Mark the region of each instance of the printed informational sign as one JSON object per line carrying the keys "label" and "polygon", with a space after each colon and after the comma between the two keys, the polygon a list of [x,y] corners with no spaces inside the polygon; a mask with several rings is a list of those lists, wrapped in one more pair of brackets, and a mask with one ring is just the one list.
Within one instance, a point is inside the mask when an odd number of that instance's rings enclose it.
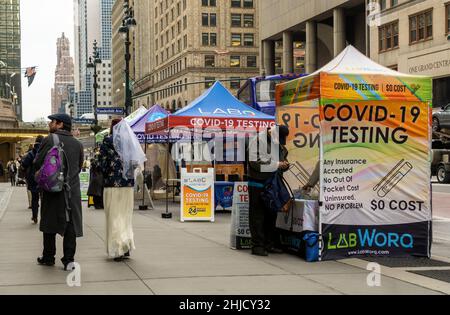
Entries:
{"label": "printed informational sign", "polygon": [[251,235],[249,223],[249,199],[248,182],[236,182],[234,186],[233,201],[232,215],[231,222],[231,230],[230,247],[233,249],[251,249]]}
{"label": "printed informational sign", "polygon": [[367,102],[323,103],[321,107],[323,156],[322,175],[323,198],[324,204],[321,210],[323,245],[322,259],[331,259],[359,255],[394,256],[414,255],[428,256],[430,251],[430,237],[431,221],[429,143],[430,128],[428,103],[420,102],[382,101],[365,101]]}
{"label": "printed informational sign", "polygon": [[[277,123],[288,127],[290,131],[287,141],[286,147],[289,152],[288,158],[291,163],[290,169],[284,173],[284,177],[294,192],[301,190],[309,181],[320,159],[320,152],[319,148],[320,140],[320,126],[319,103],[317,99],[310,101],[306,101],[291,105],[279,107],[277,110]],[[316,199],[319,197],[319,182],[310,194]]]}
{"label": "printed informational sign", "polygon": [[182,222],[187,221],[207,221],[214,222],[214,168],[209,168],[207,173],[201,172],[201,169],[194,169],[193,172],[189,172],[184,167],[181,172],[181,213],[180,217]]}
{"label": "printed informational sign", "polygon": [[80,180],[80,185],[81,195],[82,201],[88,201],[88,199],[89,199],[87,194],[89,186],[90,176],[89,172],[82,172],[79,174]]}
{"label": "printed informational sign", "polygon": [[75,118],[74,117],[73,121],[75,124],[79,124],[90,125],[95,123],[95,120],[93,119],[76,118]]}

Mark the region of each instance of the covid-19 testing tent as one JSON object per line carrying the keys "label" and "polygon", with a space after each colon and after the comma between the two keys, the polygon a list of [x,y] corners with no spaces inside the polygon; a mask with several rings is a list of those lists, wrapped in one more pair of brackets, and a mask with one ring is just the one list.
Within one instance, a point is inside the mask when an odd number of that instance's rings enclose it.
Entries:
{"label": "covid-19 testing tent", "polygon": [[315,190],[320,202],[319,229],[322,237],[321,260],[329,260],[364,255],[395,257],[410,256],[430,257],[432,216],[431,199],[430,167],[432,82],[431,78],[406,75],[381,66],[362,54],[350,45],[331,62],[311,75],[277,86],[277,122],[289,126],[291,132],[288,140],[289,158],[292,165],[286,176],[291,185],[298,188],[306,184],[316,168],[320,168],[320,179]]}

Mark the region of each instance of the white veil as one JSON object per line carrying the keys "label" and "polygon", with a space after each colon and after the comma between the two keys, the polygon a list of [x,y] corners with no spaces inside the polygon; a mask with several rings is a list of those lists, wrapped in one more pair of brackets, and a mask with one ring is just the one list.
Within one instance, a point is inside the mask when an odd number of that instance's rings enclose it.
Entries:
{"label": "white veil", "polygon": [[113,139],[114,148],[121,158],[123,166],[123,170],[122,175],[124,179],[129,180],[135,178],[135,171],[139,166],[143,171],[143,165],[147,160],[146,156],[136,136],[126,121],[122,120],[120,123],[114,126]]}

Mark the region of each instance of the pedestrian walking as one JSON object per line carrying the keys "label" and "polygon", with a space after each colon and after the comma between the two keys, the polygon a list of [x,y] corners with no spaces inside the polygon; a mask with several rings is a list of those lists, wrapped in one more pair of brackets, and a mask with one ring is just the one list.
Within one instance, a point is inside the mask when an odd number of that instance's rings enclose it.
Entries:
{"label": "pedestrian walking", "polygon": [[11,186],[16,186],[16,182],[17,168],[15,161],[12,159],[7,163],[8,174],[10,178]]}
{"label": "pedestrian walking", "polygon": [[[289,169],[289,164],[287,160],[288,151],[285,147],[287,137],[289,133],[289,129],[284,126],[280,126],[267,131],[260,133],[251,140],[248,147],[248,154],[249,160],[248,164],[249,184],[249,222],[252,240],[252,254],[259,256],[268,256],[268,253],[282,253],[283,251],[277,247],[279,242],[276,238],[276,223],[277,213],[270,209],[263,199],[262,196],[267,183],[278,171],[285,171]],[[271,150],[271,143],[279,144],[279,160],[274,159]],[[268,150],[262,150],[265,146]],[[265,141],[266,146],[262,145]]]}
{"label": "pedestrian walking", "polygon": [[39,188],[35,180],[35,169],[33,163],[39,150],[41,144],[44,138],[43,136],[38,136],[33,147],[25,156],[22,161],[21,167],[25,170],[27,187],[27,191],[31,193],[31,201],[32,217],[31,219],[35,225],[38,223],[39,201],[39,197],[40,193]]}
{"label": "pedestrian walking", "polygon": [[2,160],[0,160],[0,181],[3,181],[4,179],[4,165]]}
{"label": "pedestrian walking", "polygon": [[37,259],[38,263],[42,265],[51,266],[55,265],[56,245],[56,234],[63,236],[63,247],[64,255],[61,260],[66,271],[69,264],[75,261],[76,245],[76,238],[83,237],[82,218],[82,209],[79,172],[80,173],[83,161],[83,147],[81,143],[73,137],[71,132],[72,124],[71,117],[66,114],[57,114],[48,117],[51,121],[49,124],[50,135],[43,140],[34,162],[34,169],[38,171],[48,162],[47,155],[50,151],[54,152],[53,147],[58,146],[58,151],[63,150],[65,170],[64,173],[64,189],[60,192],[51,192],[44,190],[42,196],[40,230],[43,234],[44,244],[43,255]]}
{"label": "pedestrian walking", "polygon": [[104,209],[103,200],[104,189],[103,182],[103,174],[101,169],[98,164],[98,154],[96,159],[95,157],[90,164],[90,180],[87,195],[93,198],[94,205],[95,209]]}
{"label": "pedestrian walking", "polygon": [[[108,256],[112,258],[116,261],[121,261],[130,256],[130,251],[135,249],[134,236],[132,224],[134,205],[134,165],[130,162],[138,160],[134,158],[126,159],[134,154],[131,149],[124,154],[123,147],[117,147],[116,144],[126,146],[126,142],[131,143],[135,135],[133,134],[120,138],[118,134],[118,128],[121,120],[114,120],[111,125],[110,136],[105,138],[101,146],[97,164],[103,174],[104,190],[103,199],[106,218],[106,247]],[[114,140],[119,138],[119,142]],[[140,146],[140,150],[145,158]]]}

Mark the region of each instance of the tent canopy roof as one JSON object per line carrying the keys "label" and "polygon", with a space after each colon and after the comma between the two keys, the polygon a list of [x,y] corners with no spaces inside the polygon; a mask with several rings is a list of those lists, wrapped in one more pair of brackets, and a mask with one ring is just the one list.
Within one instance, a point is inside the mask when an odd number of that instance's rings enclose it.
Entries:
{"label": "tent canopy roof", "polygon": [[413,101],[430,102],[432,98],[432,78],[421,76],[414,76],[398,72],[378,64],[361,53],[354,46],[349,46],[325,66],[310,75],[278,85],[276,89],[276,97],[277,105],[286,105],[299,103],[307,100],[320,99],[332,102],[347,101],[383,101],[387,100],[394,101]]}
{"label": "tent canopy roof", "polygon": [[311,74],[311,76],[318,75],[319,73],[340,74],[349,74],[362,75],[366,74],[390,76],[417,77],[402,73],[380,65],[363,54],[353,46],[349,45],[335,58],[320,69]]}
{"label": "tent canopy roof", "polygon": [[265,114],[243,103],[234,97],[220,82],[216,82],[212,87],[186,107],[178,111],[170,116],[181,117],[179,116],[188,117],[200,117],[223,118],[249,118],[273,120],[274,117]]}

